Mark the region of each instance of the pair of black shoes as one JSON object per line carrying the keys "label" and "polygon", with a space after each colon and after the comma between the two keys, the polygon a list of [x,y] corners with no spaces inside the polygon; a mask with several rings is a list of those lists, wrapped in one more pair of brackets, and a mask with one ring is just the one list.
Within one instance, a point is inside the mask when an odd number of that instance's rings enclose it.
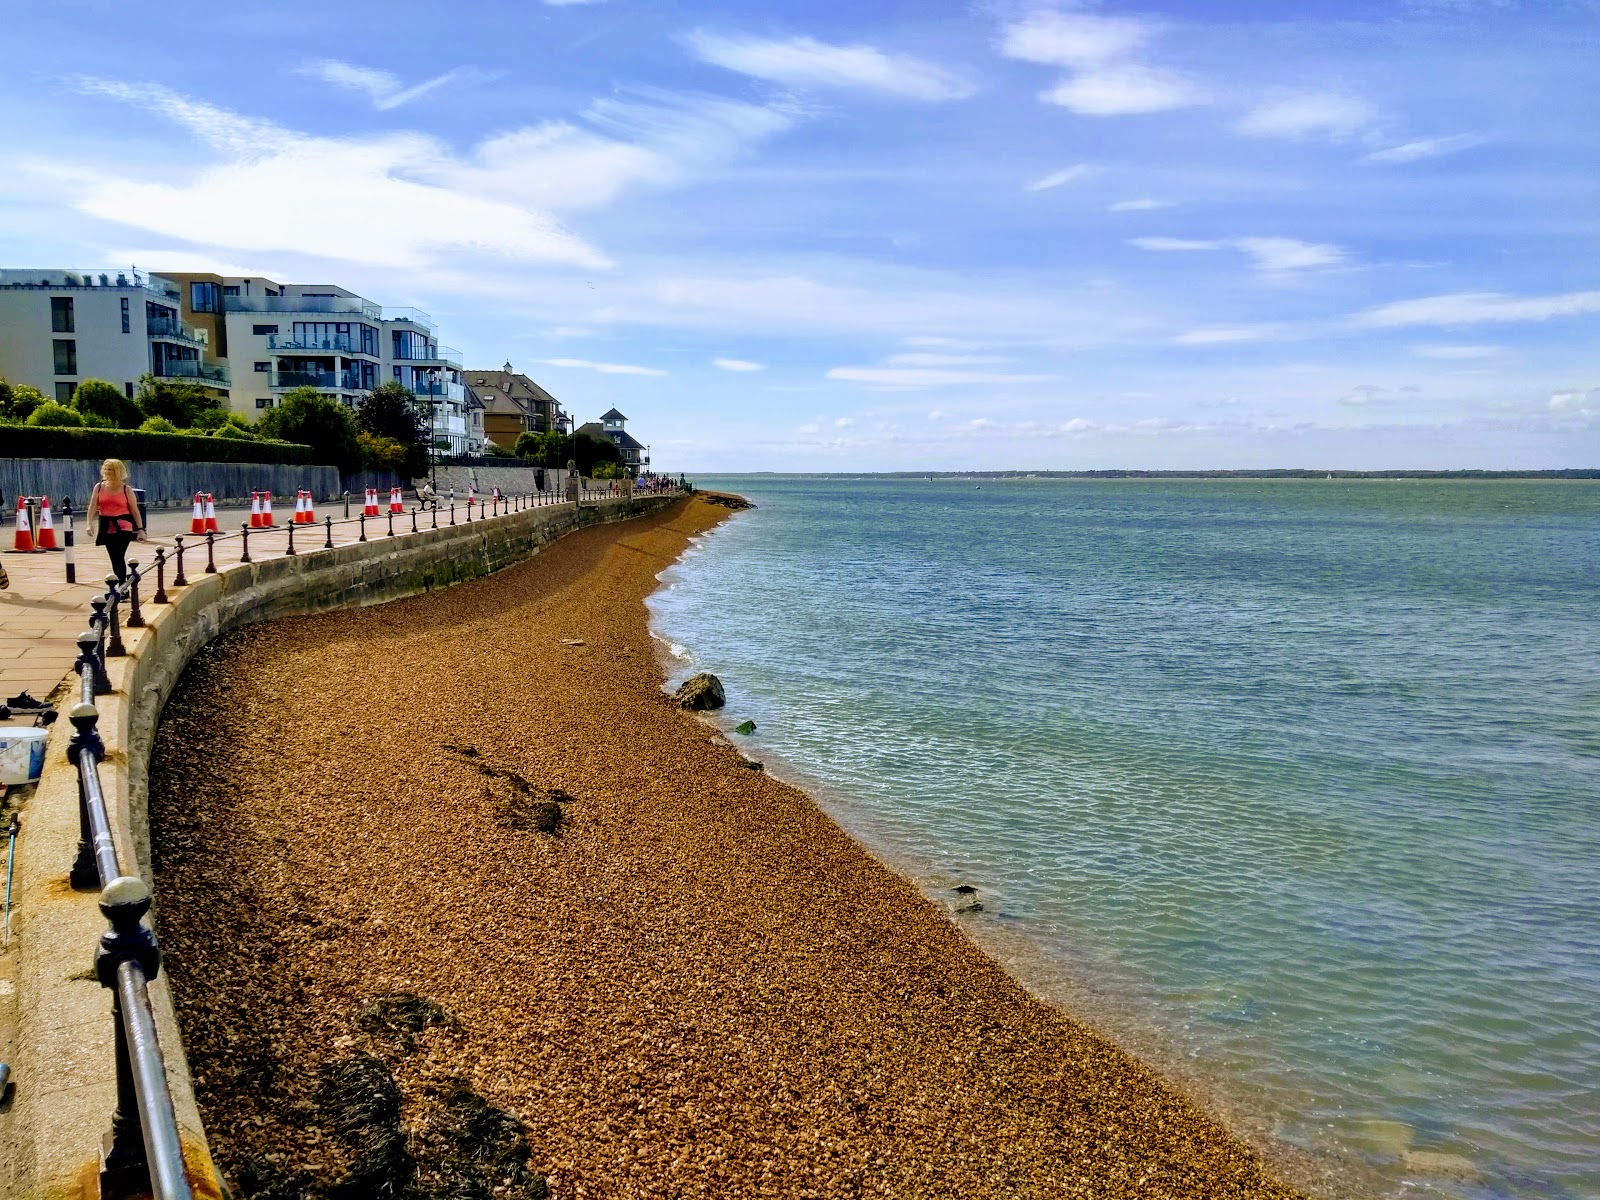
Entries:
{"label": "pair of black shoes", "polygon": [[4,704],[0,704],[0,721],[9,720],[12,716],[30,713],[35,714],[35,725],[39,727],[47,727],[57,719],[57,710],[33,697],[25,690],[15,696],[7,698]]}

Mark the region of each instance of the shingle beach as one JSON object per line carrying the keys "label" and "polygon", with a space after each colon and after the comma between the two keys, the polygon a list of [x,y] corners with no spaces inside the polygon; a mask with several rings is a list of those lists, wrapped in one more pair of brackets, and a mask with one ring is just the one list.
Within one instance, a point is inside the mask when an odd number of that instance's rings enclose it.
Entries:
{"label": "shingle beach", "polygon": [[585,1197],[1295,1197],[1243,1145],[1116,1047],[1028,994],[968,940],[944,911],[858,846],[804,794],[746,765],[737,750],[665,696],[642,600],[691,538],[729,512],[695,498],[659,514],[571,534],[524,564],[455,588],[379,607],[276,622],[229,636],[201,654],[169,704],[151,771],[151,811],[159,924],[207,1129],[219,1163],[244,1196]]}

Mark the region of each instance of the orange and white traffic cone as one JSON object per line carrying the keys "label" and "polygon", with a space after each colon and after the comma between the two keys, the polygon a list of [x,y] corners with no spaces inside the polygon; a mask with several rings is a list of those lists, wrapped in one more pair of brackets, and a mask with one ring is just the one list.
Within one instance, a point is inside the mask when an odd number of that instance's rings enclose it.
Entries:
{"label": "orange and white traffic cone", "polygon": [[220,531],[215,509],[214,494],[207,492],[205,498],[204,532],[216,533]]}
{"label": "orange and white traffic cone", "polygon": [[191,535],[202,535],[205,531],[204,494],[197,492],[194,497],[191,522]]}
{"label": "orange and white traffic cone", "polygon": [[47,495],[42,497],[39,520],[39,526],[36,544],[36,549],[50,551],[59,549],[54,529],[49,497]]}
{"label": "orange and white traffic cone", "polygon": [[312,490],[308,488],[304,492],[305,497],[304,524],[315,524],[316,520],[314,512],[314,499]]}
{"label": "orange and white traffic cone", "polygon": [[262,493],[262,528],[274,528],[274,521],[272,507],[272,495],[269,490]]}
{"label": "orange and white traffic cone", "polygon": [[34,541],[25,497],[19,497],[17,510],[16,527],[13,550],[17,552],[32,552],[34,548]]}
{"label": "orange and white traffic cone", "polygon": [[292,518],[292,523],[296,525],[300,525],[304,524],[304,489],[297,489],[295,499],[295,506]]}
{"label": "orange and white traffic cone", "polygon": [[252,491],[251,514],[249,523],[251,528],[260,528],[262,524],[262,514],[260,494],[258,491]]}
{"label": "orange and white traffic cone", "polygon": [[378,488],[369,486],[365,491],[364,516],[373,517],[379,516]]}
{"label": "orange and white traffic cone", "polygon": [[403,513],[404,507],[403,490],[397,486],[390,489],[389,510],[390,514],[398,514]]}

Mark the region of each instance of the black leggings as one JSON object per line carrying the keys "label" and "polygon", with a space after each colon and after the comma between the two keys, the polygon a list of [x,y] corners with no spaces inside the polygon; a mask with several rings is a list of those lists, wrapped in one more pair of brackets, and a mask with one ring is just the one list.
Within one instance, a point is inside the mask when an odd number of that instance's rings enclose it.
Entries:
{"label": "black leggings", "polygon": [[135,534],[126,532],[103,532],[99,540],[108,553],[112,570],[118,581],[124,581],[127,575],[126,558],[127,549],[135,539]]}

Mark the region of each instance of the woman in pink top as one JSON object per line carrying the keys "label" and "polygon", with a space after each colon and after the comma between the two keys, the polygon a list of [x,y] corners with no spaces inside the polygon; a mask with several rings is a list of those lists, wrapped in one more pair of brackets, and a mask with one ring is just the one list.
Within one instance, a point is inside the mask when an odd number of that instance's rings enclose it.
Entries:
{"label": "woman in pink top", "polygon": [[127,480],[127,468],[121,460],[107,459],[101,465],[101,480],[92,490],[87,505],[86,518],[91,525],[97,524],[96,544],[106,547],[113,572],[119,582],[126,579],[127,571],[125,558],[128,546],[135,540],[146,540],[136,500]]}

